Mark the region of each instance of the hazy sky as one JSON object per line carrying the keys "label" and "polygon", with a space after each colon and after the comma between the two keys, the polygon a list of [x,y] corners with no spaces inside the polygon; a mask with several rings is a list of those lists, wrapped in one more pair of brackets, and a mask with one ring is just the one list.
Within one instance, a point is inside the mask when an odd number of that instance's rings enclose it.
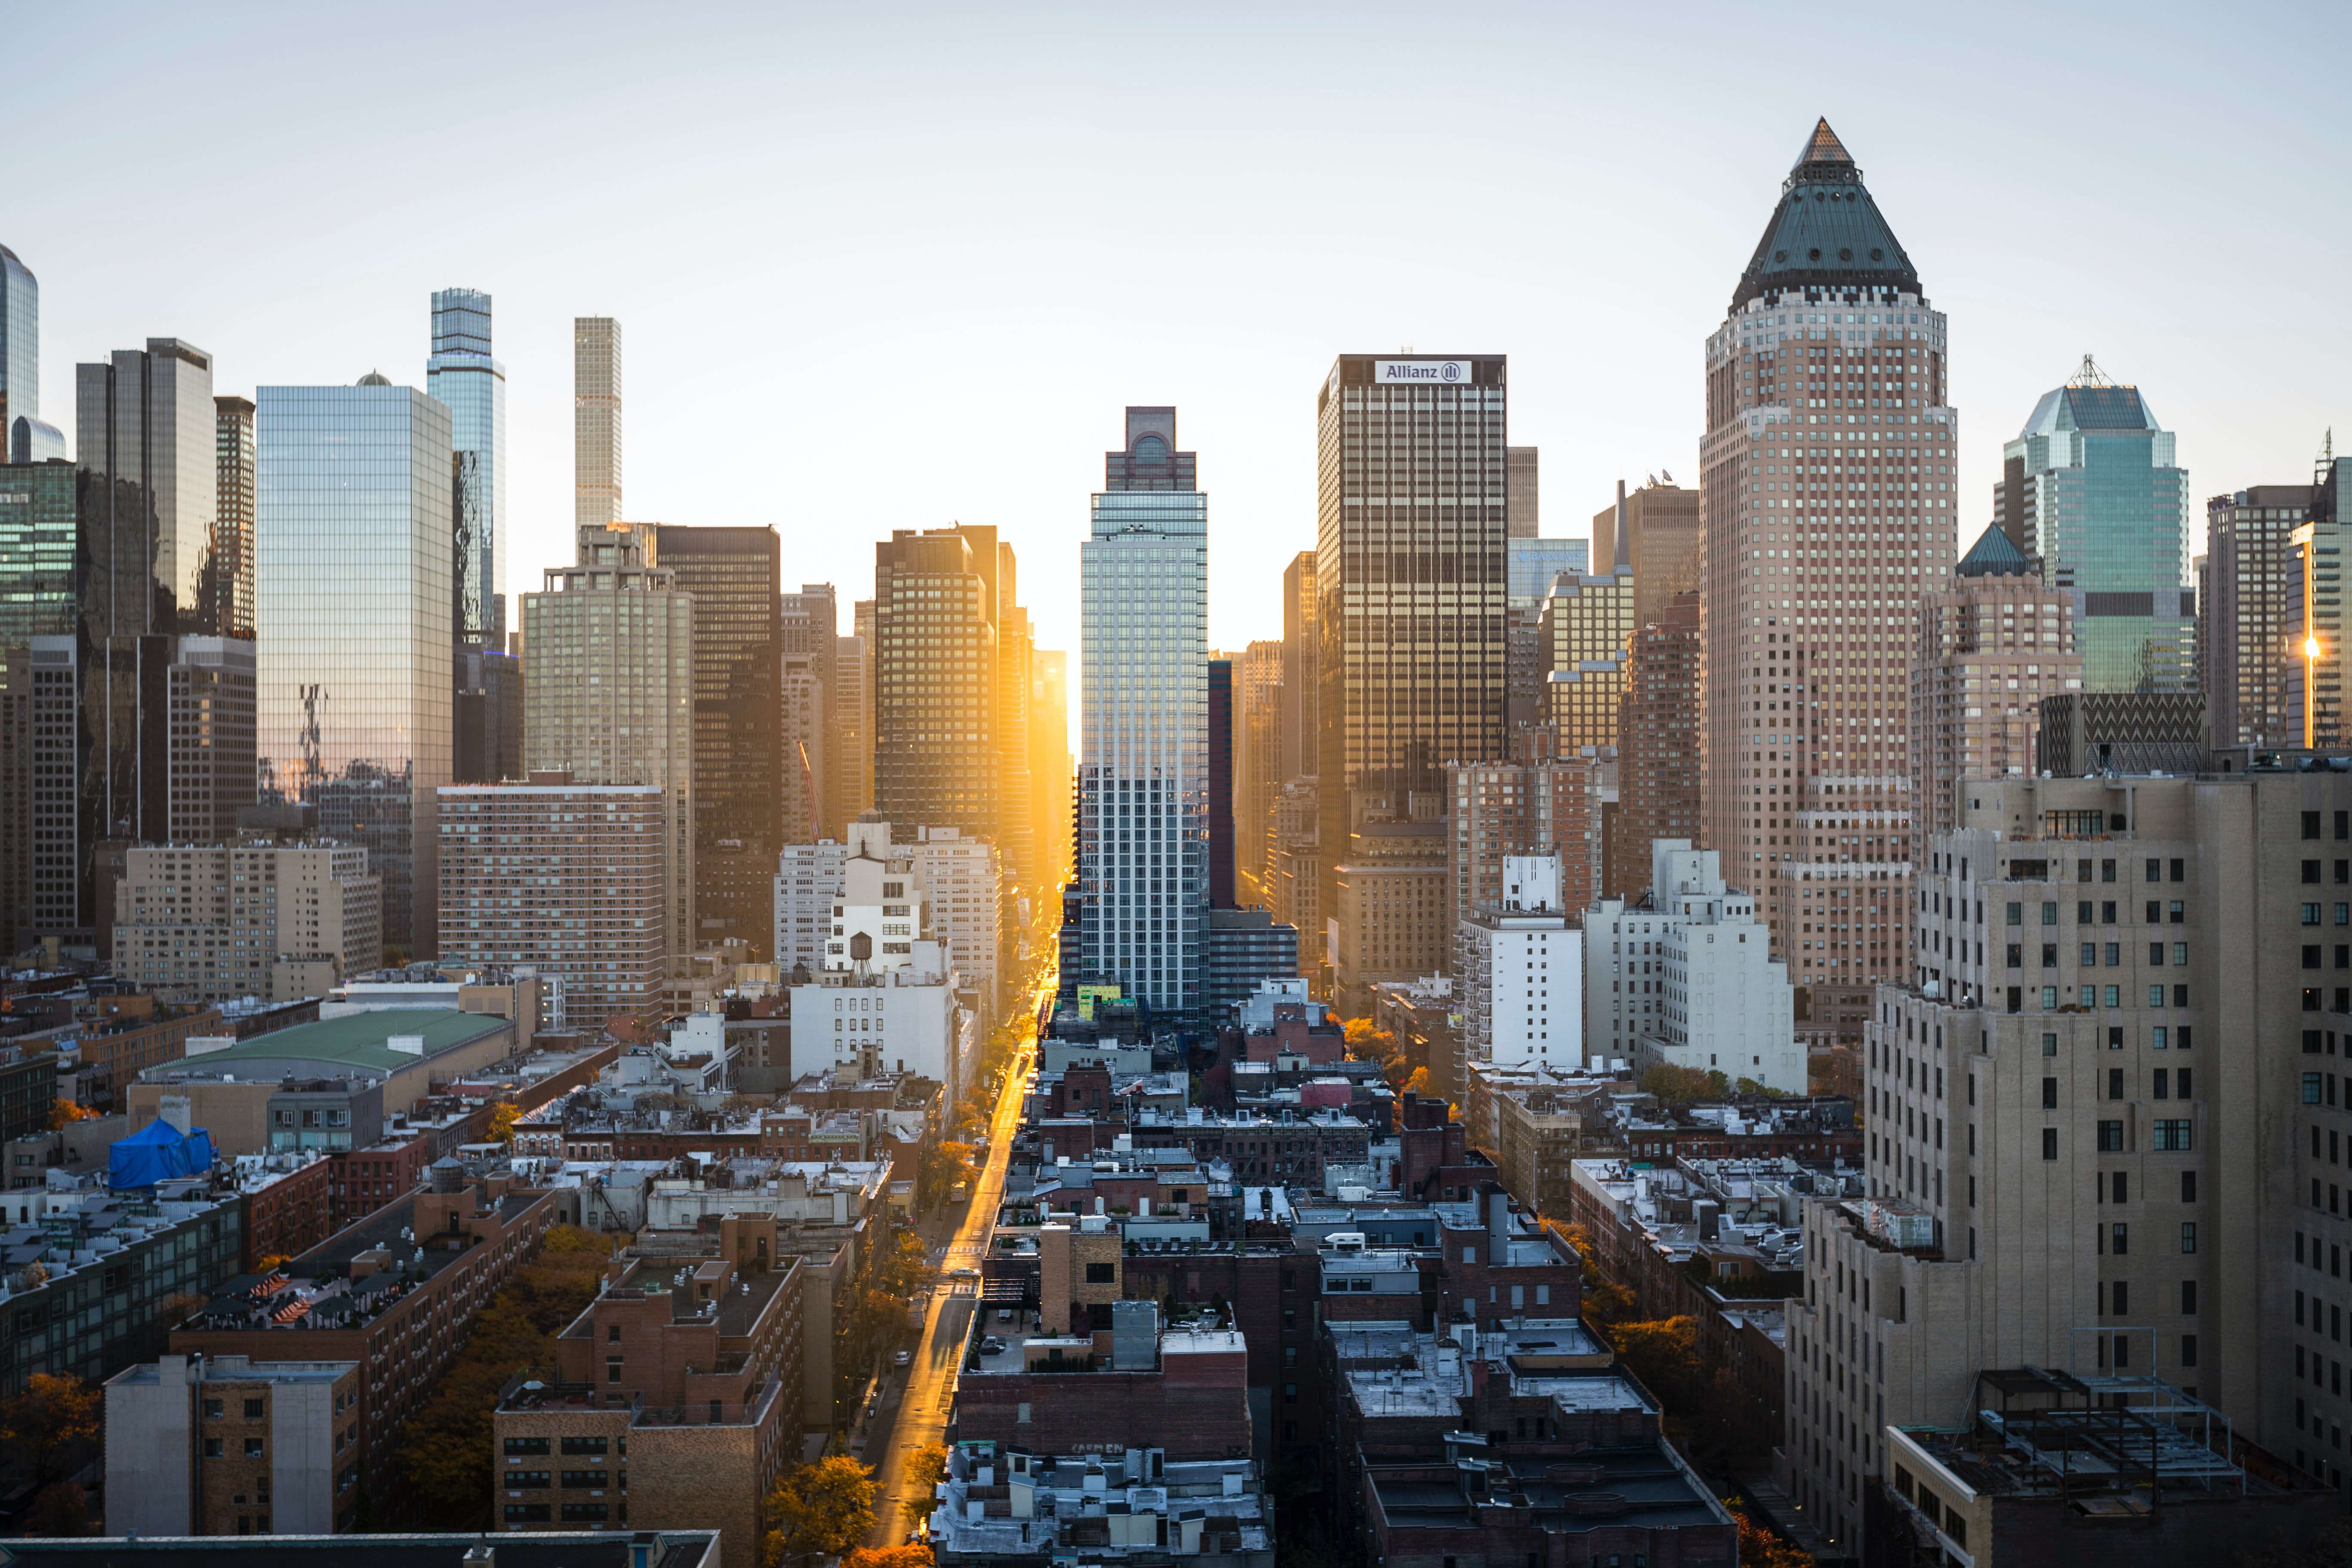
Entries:
{"label": "hazy sky", "polygon": [[1541,447],[1545,532],[1582,534],[1618,477],[1696,479],[1702,352],[1816,114],[1830,118],[1951,325],[1969,535],[1987,521],[2000,443],[2087,350],[2175,428],[2195,495],[2306,478],[2324,427],[2346,418],[2347,156],[2339,7],[2143,3],[2108,6],[1343,5],[835,6],[12,6],[4,28],[11,145],[0,233],[41,280],[44,413],[70,434],[73,363],[153,335],[180,335],[215,354],[217,389],[354,380],[372,368],[421,387],[434,288],[489,289],[509,386],[509,595],[571,553],[570,320],[610,313],[625,328],[626,512],[643,520],[777,526],[787,583],[833,580],[845,601],[870,595],[874,540],[894,527],[995,523],[1013,542],[1045,646],[1075,645],[1076,545],[1125,403],[1174,403],[1211,499],[1213,641],[1278,636],[1280,565],[1314,539],[1314,394],[1338,352],[1507,353],[1513,442]]}

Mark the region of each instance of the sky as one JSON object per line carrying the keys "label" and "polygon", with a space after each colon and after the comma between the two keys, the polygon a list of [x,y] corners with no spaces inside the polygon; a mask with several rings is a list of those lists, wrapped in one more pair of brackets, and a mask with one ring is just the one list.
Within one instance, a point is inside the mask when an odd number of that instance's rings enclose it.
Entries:
{"label": "sky", "polygon": [[1173,404],[1210,500],[1212,644],[1279,636],[1281,566],[1315,540],[1315,393],[1339,353],[1507,353],[1511,442],[1540,448],[1544,533],[1583,535],[1619,479],[1697,480],[1703,351],[1816,116],[1829,118],[1950,325],[1966,536],[1988,522],[2001,444],[2085,353],[2144,392],[2203,496],[2306,478],[2326,429],[2346,418],[2351,132],[2328,62],[2342,15],[2317,5],[2025,6],[1195,4],[1179,6],[828,5],[16,6],[5,22],[15,172],[0,189],[0,237],[40,279],[44,415],[70,434],[74,363],[173,335],[215,354],[216,392],[386,376],[422,386],[435,288],[488,289],[509,384],[509,595],[572,555],[571,319],[611,314],[625,327],[625,513],[635,520],[777,527],[786,586],[830,580],[848,602],[872,594],[873,542],[893,529],[993,523],[1014,546],[1042,647],[1076,646],[1077,546],[1126,404]]}

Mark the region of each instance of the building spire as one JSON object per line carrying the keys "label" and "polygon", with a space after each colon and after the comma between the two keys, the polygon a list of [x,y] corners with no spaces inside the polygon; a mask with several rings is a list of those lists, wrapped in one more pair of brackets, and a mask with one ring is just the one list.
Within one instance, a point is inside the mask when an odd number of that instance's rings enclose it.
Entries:
{"label": "building spire", "polygon": [[1828,164],[1852,165],[1854,162],[1823,116],[1818,120],[1791,171],[1792,174],[1805,169],[1807,165]]}
{"label": "building spire", "polygon": [[1613,535],[1613,551],[1612,572],[1631,571],[1632,566],[1626,514],[1626,491],[1624,479],[1617,480]]}

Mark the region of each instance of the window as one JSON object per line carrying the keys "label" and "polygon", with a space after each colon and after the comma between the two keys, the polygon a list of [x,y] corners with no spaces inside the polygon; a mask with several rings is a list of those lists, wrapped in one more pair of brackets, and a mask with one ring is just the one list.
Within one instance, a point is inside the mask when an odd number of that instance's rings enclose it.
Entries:
{"label": "window", "polygon": [[2126,1222],[2116,1222],[2110,1225],[2110,1249],[2113,1256],[2121,1257],[2128,1254],[2128,1227]]}
{"label": "window", "polygon": [[2197,1173],[2193,1171],[2184,1171],[2180,1173],[2180,1201],[2187,1203],[2193,1203],[2197,1201]]}
{"label": "window", "polygon": [[[562,1438],[562,1452],[566,1455],[602,1455],[607,1452],[607,1438],[604,1436],[568,1436]],[[539,1452],[546,1453],[545,1439],[537,1439],[540,1444]]]}
{"label": "window", "polygon": [[509,1524],[550,1521],[551,1510],[548,1504],[529,1504],[509,1503],[504,1507],[504,1518]]}
{"label": "window", "polygon": [[2124,1068],[2109,1068],[2107,1075],[2107,1088],[2106,1098],[2110,1100],[2120,1100],[2124,1099]]}
{"label": "window", "polygon": [[[526,1437],[510,1437],[504,1439],[504,1452],[509,1456],[523,1456],[544,1455],[550,1452],[550,1441],[546,1436]],[[567,1444],[572,1440],[566,1439]]]}
{"label": "window", "polygon": [[2042,1080],[2042,1104],[2044,1109],[2056,1109],[2058,1105],[2058,1079],[2054,1077],[2044,1077]]}
{"label": "window", "polygon": [[572,1522],[603,1522],[608,1519],[608,1506],[602,1502],[571,1503],[561,1504],[560,1514],[562,1521]]}
{"label": "window", "polygon": [[2184,1368],[2195,1367],[2198,1363],[2197,1359],[2198,1352],[2197,1336],[2193,1334],[2185,1334],[2180,1337],[2179,1363]]}
{"label": "window", "polygon": [[2197,1227],[2195,1222],[2183,1222],[2180,1226],[2179,1250],[2184,1255],[2194,1255],[2197,1250]]}
{"label": "window", "polygon": [[504,1478],[504,1487],[508,1489],[548,1489],[551,1486],[551,1472],[544,1470],[509,1470]]}
{"label": "window", "polygon": [[624,1359],[620,1358],[608,1358],[606,1363],[609,1384],[619,1384],[623,1378]]}
{"label": "window", "polygon": [[2158,1119],[2154,1123],[2155,1149],[2158,1152],[2189,1152],[2191,1148],[2191,1119]]}
{"label": "window", "polygon": [[259,1458],[265,1455],[265,1439],[257,1436],[249,1436],[244,1439],[244,1455],[248,1458]]}
{"label": "window", "polygon": [[248,1398],[244,1401],[244,1415],[247,1419],[255,1419],[263,1418],[265,1412],[265,1401],[260,1398]]}
{"label": "window", "polygon": [[2129,1310],[2128,1282],[2118,1280],[2112,1284],[2112,1313],[2118,1316],[2127,1314]]}
{"label": "window", "polygon": [[1114,1282],[1116,1268],[1112,1263],[1090,1262],[1086,1265],[1086,1282],[1091,1284],[1107,1284]]}
{"label": "window", "polygon": [[2123,1121],[2119,1120],[2105,1120],[2098,1121],[2096,1131],[2098,1151],[2102,1152],[2121,1152],[2124,1147]]}
{"label": "window", "polygon": [[2321,862],[2316,859],[2305,859],[2301,862],[2301,880],[2305,885],[2316,885],[2322,881]]}
{"label": "window", "polygon": [[2182,1316],[2196,1315],[2198,1310],[2197,1300],[2197,1282],[2193,1280],[2183,1280],[2179,1287],[2180,1306],[2179,1310]]}
{"label": "window", "polygon": [[2055,1161],[2058,1157],[2058,1145],[2059,1138],[2058,1130],[2054,1128],[2043,1128],[2042,1131],[2042,1158],[2046,1161]]}
{"label": "window", "polygon": [[204,1440],[203,1456],[208,1458],[224,1457],[224,1440],[216,1437],[210,1437]]}
{"label": "window", "polygon": [[617,1323],[608,1324],[608,1342],[616,1343],[621,1342],[622,1333],[621,1326]]}
{"label": "window", "polygon": [[205,1399],[203,1403],[203,1415],[207,1419],[222,1418],[225,1413],[223,1401],[219,1399]]}
{"label": "window", "polygon": [[2057,1054],[2057,1040],[2054,1033],[2044,1033],[2042,1037],[2042,1055],[2045,1058],[2055,1058]]}

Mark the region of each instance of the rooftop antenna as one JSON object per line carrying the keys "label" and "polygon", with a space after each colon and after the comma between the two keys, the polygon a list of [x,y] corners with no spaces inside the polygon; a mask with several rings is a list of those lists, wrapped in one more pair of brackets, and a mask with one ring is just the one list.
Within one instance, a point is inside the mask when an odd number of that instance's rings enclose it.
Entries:
{"label": "rooftop antenna", "polygon": [[2092,353],[2084,353],[2075,375],[2066,384],[2071,387],[2109,387],[2116,384],[2097,366]]}

